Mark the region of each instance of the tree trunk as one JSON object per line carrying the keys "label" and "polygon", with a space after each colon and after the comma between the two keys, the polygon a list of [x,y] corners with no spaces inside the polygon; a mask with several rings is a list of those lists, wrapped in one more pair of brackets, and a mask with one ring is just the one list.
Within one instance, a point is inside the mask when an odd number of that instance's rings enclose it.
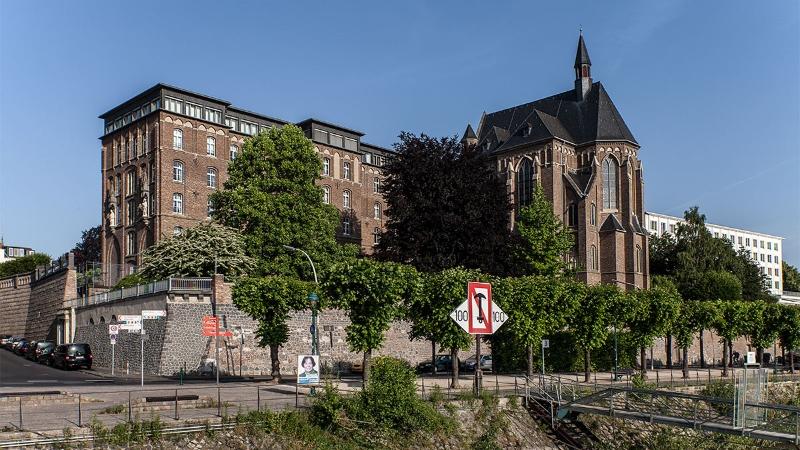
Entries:
{"label": "tree trunk", "polygon": [[372,350],[370,349],[364,353],[363,360],[363,372],[362,376],[364,387],[367,385],[369,378],[371,360],[372,354]]}
{"label": "tree trunk", "polygon": [[526,374],[529,379],[532,378],[534,372],[533,367],[533,347],[532,345],[528,345],[526,349],[527,353],[526,357],[527,361],[527,370]]}
{"label": "tree trunk", "polygon": [[432,361],[432,374],[435,375],[437,374],[436,359],[436,345],[435,341],[431,341]]}
{"label": "tree trunk", "polygon": [[733,365],[733,355],[732,340],[729,340],[728,343],[728,352],[730,357],[729,360],[729,364],[732,369]]}
{"label": "tree trunk", "polygon": [[729,357],[727,341],[723,341],[723,345],[722,366],[723,366],[722,377],[727,377],[728,375],[728,355]]}
{"label": "tree trunk", "polygon": [[790,364],[790,373],[793,374],[795,373],[794,364],[794,349],[792,349],[789,354]]}
{"label": "tree trunk", "polygon": [[280,368],[279,351],[279,345],[275,344],[270,344],[271,371],[272,380],[276,382],[280,382],[281,380]]}
{"label": "tree trunk", "polygon": [[643,379],[647,379],[647,374],[646,353],[646,349],[643,345],[640,349],[641,369],[641,375]]}
{"label": "tree trunk", "polygon": [[682,360],[683,378],[685,379],[689,378],[689,372],[688,351],[688,347],[683,347],[682,350]]}
{"label": "tree trunk", "polygon": [[[451,368],[452,373],[451,380],[451,388],[459,388],[459,375],[458,352],[458,348],[452,348],[450,353],[451,355]],[[475,369],[477,370],[478,365]],[[479,362],[476,363],[479,364]]]}
{"label": "tree trunk", "polygon": [[666,364],[668,368],[672,369],[673,365],[672,350],[672,336],[673,335],[669,334],[666,337]]}
{"label": "tree trunk", "polygon": [[590,380],[590,352],[587,348],[585,351],[584,358],[584,382],[589,382]]}
{"label": "tree trunk", "polygon": [[700,365],[701,369],[706,367],[704,351],[704,330],[700,329],[699,339],[700,351]]}

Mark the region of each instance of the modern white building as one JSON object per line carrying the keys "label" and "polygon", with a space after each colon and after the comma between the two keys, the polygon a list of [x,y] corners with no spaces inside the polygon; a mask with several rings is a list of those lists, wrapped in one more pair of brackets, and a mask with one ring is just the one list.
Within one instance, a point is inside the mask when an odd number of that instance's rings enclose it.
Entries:
{"label": "modern white building", "polygon": [[33,249],[25,247],[13,246],[8,246],[3,243],[2,239],[0,239],[0,263],[6,262],[6,261],[29,255],[35,253]]}
{"label": "modern white building", "polygon": [[[760,266],[762,273],[767,274],[771,294],[780,297],[783,293],[781,268],[782,254],[782,237],[720,225],[705,223],[708,229],[714,237],[727,240],[736,248],[742,247],[750,252],[753,259]],[[647,231],[651,234],[661,236],[666,233],[675,234],[677,228],[677,224],[683,222],[684,218],[651,212],[645,212],[645,222]]]}

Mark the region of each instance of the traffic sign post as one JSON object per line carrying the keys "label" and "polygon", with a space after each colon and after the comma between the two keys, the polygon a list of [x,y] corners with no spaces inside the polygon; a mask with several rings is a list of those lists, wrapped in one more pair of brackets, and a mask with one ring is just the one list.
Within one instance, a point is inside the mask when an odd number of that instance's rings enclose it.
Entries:
{"label": "traffic sign post", "polygon": [[468,333],[476,336],[476,355],[475,384],[474,389],[476,394],[480,394],[482,383],[481,356],[480,351],[480,335],[492,335],[507,319],[505,312],[497,305],[492,302],[491,283],[469,282],[467,288],[467,299],[451,313],[451,318]]}

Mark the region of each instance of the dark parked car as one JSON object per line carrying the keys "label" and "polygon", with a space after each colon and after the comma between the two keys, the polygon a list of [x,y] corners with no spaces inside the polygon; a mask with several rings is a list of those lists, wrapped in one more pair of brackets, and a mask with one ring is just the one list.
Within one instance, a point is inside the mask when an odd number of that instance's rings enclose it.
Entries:
{"label": "dark parked car", "polygon": [[[492,355],[481,355],[481,369],[484,371],[492,371]],[[476,366],[476,359],[474,355],[466,360],[462,364],[462,369],[466,371],[474,371]]]}
{"label": "dark parked car", "polygon": [[20,355],[24,357],[27,359],[30,359],[30,356],[32,352],[31,350],[34,350],[38,341],[34,340],[28,342],[28,350],[24,353]]}
{"label": "dark parked car", "polygon": [[57,346],[52,354],[52,366],[65,369],[84,367],[91,370],[93,356],[89,345],[84,343],[71,343]]}
{"label": "dark parked car", "polygon": [[30,343],[27,339],[21,339],[21,340],[17,342],[14,346],[13,351],[18,355],[24,355],[27,351],[28,347]]}
{"label": "dark parked car", "polygon": [[8,350],[13,351],[15,346],[19,341],[23,339],[22,337],[15,336],[10,339],[4,344],[4,348]]}
{"label": "dark parked car", "polygon": [[[436,355],[436,369],[437,373],[450,372],[452,371],[452,360],[451,355],[448,354]],[[431,361],[425,361],[417,365],[417,371],[421,373],[432,372],[432,366]]]}
{"label": "dark parked car", "polygon": [[5,335],[0,336],[0,346],[1,346],[5,347],[8,342],[10,341],[13,336],[5,334]]}
{"label": "dark parked car", "polygon": [[30,348],[26,356],[27,359],[38,362],[45,362],[55,346],[55,343],[51,341],[37,341],[30,344]]}

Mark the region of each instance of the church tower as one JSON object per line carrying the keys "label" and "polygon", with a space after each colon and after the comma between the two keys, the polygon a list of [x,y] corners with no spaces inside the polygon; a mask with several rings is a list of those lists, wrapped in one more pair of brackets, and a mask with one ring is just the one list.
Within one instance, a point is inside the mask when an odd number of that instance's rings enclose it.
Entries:
{"label": "church tower", "polygon": [[579,38],[574,66],[576,78],[575,79],[575,87],[576,97],[578,101],[582,101],[592,86],[591,69],[591,62],[586,47],[583,36],[581,31]]}

